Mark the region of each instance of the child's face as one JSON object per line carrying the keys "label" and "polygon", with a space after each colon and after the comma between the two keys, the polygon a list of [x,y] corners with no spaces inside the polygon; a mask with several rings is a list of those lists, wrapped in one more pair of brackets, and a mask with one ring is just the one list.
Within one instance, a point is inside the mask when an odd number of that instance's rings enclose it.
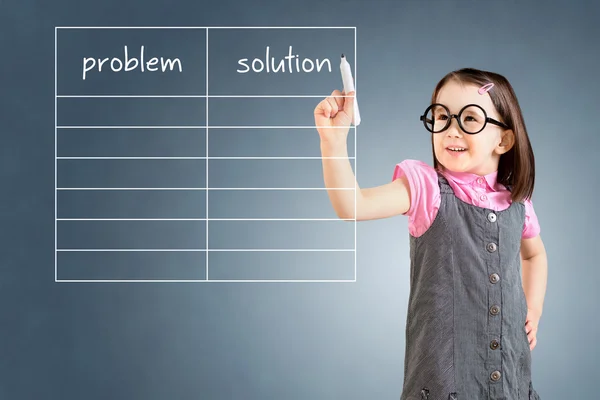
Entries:
{"label": "child's face", "polygon": [[[454,172],[467,172],[482,175],[497,171],[500,155],[509,150],[513,143],[513,136],[511,131],[492,124],[488,122],[482,131],[476,134],[468,134],[461,130],[455,117],[446,131],[433,134],[434,149],[437,160],[447,169]],[[484,109],[488,117],[501,121],[492,103],[491,99],[487,93],[480,95],[478,91],[479,87],[469,84],[461,84],[452,80],[445,84],[438,94],[437,103],[441,103],[449,109],[451,114],[458,114],[463,107],[469,104],[476,104]],[[451,147],[465,148],[465,151],[451,151]]]}

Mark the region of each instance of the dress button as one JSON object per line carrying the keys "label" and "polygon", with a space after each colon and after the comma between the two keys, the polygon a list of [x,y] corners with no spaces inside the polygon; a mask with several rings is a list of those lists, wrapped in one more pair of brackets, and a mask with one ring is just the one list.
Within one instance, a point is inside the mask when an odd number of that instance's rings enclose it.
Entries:
{"label": "dress button", "polygon": [[499,371],[495,371],[491,373],[490,377],[492,381],[499,381],[501,377],[501,373]]}
{"label": "dress button", "polygon": [[484,201],[487,200],[487,196],[486,195],[482,195],[481,194],[480,199]]}
{"label": "dress button", "polygon": [[498,282],[500,279],[499,275],[496,273],[494,273],[490,275],[490,282],[494,284]]}
{"label": "dress button", "polygon": [[496,251],[497,249],[497,245],[494,243],[489,243],[486,247],[488,251],[488,252],[492,253]]}
{"label": "dress button", "polygon": [[496,214],[492,212],[490,212],[487,217],[490,222],[495,222],[497,218]]}
{"label": "dress button", "polygon": [[490,344],[490,348],[494,350],[498,349],[499,345],[499,341],[495,339],[493,340],[492,340]]}
{"label": "dress button", "polygon": [[483,182],[483,177],[482,179],[481,177],[477,179],[477,183],[482,184]]}
{"label": "dress button", "polygon": [[490,312],[492,315],[496,315],[499,314],[500,310],[500,307],[496,305],[494,305],[490,308]]}

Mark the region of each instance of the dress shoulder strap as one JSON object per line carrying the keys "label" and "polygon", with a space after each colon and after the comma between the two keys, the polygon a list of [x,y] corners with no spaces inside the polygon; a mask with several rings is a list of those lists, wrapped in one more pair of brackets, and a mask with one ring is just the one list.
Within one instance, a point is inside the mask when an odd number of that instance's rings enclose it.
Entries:
{"label": "dress shoulder strap", "polygon": [[438,171],[436,171],[438,176],[438,183],[440,188],[440,192],[443,193],[453,194],[454,193],[446,178]]}

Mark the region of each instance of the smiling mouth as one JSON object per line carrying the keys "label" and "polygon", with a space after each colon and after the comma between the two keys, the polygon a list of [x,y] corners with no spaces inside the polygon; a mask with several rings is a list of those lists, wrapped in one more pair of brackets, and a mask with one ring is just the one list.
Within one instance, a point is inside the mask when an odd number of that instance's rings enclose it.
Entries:
{"label": "smiling mouth", "polygon": [[466,151],[466,148],[462,147],[448,147],[445,149],[455,152],[461,152]]}

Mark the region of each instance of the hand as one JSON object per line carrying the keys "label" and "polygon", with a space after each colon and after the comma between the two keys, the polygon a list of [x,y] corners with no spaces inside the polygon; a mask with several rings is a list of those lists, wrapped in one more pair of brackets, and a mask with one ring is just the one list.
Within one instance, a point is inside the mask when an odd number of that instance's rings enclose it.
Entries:
{"label": "hand", "polygon": [[536,345],[537,343],[537,334],[539,321],[541,316],[539,312],[531,309],[528,309],[525,326],[525,328],[529,342],[531,352]]}
{"label": "hand", "polygon": [[[337,96],[344,96],[344,93],[338,90],[334,90],[330,96],[320,102],[316,107],[314,111],[315,122],[322,141],[329,141],[341,139],[346,139],[353,116],[353,107],[354,97],[334,97]],[[348,96],[354,96],[356,92],[350,92]]]}

